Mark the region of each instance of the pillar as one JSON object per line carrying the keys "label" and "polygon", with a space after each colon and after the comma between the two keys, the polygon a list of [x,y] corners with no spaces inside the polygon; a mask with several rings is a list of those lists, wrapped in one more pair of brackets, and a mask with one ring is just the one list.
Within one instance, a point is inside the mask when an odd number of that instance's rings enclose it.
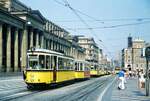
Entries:
{"label": "pillar", "polygon": [[37,30],[36,35],[36,48],[39,48],[39,32]]}
{"label": "pillar", "polygon": [[22,43],[21,48],[21,52],[22,50],[21,55],[21,60],[20,58],[21,62],[21,65],[22,69],[21,67],[22,70],[26,68],[26,64],[27,64],[26,60],[27,56],[27,52],[28,40],[28,33],[27,35],[28,32],[26,28],[24,28],[24,30],[22,32],[22,41],[21,45]]}
{"label": "pillar", "polygon": [[11,69],[11,28],[8,24],[7,29],[7,50],[6,48],[7,52],[6,54],[7,58],[7,70],[6,68],[7,72],[13,71]]}
{"label": "pillar", "polygon": [[3,46],[1,45],[3,45],[2,40],[2,34],[3,36],[2,27],[3,29],[2,25],[3,26],[0,22],[0,73],[2,70],[2,55],[3,57],[2,53],[3,54],[2,50]]}
{"label": "pillar", "polygon": [[33,47],[33,29],[31,27],[30,32],[30,48]]}
{"label": "pillar", "polygon": [[15,57],[14,55],[14,63],[15,61],[14,65],[15,63],[14,67],[14,71],[18,71],[18,60],[19,62],[18,57],[18,29],[16,28],[14,35],[15,35],[14,42],[15,40],[14,45],[14,53]]}
{"label": "pillar", "polygon": [[48,48],[46,49],[50,50],[50,41],[49,40],[47,41],[48,43],[47,42]]}
{"label": "pillar", "polygon": [[55,42],[53,43],[54,47],[53,45],[54,51],[56,51],[57,45],[57,43]]}
{"label": "pillar", "polygon": [[44,37],[45,36],[41,35],[41,48],[44,48]]}
{"label": "pillar", "polygon": [[53,40],[51,40],[51,50],[53,50]]}

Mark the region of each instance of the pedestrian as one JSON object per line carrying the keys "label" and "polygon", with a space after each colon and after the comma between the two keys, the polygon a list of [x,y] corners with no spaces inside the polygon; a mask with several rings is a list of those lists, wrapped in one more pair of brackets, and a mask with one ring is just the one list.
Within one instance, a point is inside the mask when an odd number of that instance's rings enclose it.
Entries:
{"label": "pedestrian", "polygon": [[124,73],[125,71],[124,76],[124,83],[127,83],[128,73],[125,69]]}
{"label": "pedestrian", "polygon": [[145,86],[145,80],[143,71],[142,70],[139,74],[139,86],[140,88],[144,88]]}
{"label": "pedestrian", "polygon": [[130,79],[132,76],[132,72],[133,71],[129,70],[129,75]]}
{"label": "pedestrian", "polygon": [[123,70],[119,71],[118,75],[119,79],[119,82],[118,89],[125,89],[125,83],[124,85],[125,81],[125,70],[121,69]]}

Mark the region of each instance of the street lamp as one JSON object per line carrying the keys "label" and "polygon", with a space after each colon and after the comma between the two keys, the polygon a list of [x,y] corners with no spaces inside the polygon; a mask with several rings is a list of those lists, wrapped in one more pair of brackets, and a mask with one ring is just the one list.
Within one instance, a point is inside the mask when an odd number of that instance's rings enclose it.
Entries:
{"label": "street lamp", "polygon": [[150,46],[148,47],[147,47],[145,51],[146,61],[146,96],[149,96],[149,75],[150,77],[149,72],[149,68],[150,54]]}

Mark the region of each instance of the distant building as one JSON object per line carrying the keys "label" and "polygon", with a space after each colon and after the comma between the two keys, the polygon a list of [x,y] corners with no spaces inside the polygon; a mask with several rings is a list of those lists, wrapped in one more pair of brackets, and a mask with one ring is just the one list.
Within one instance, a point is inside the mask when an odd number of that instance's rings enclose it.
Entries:
{"label": "distant building", "polygon": [[85,60],[91,62],[91,63],[95,63],[96,64],[97,63],[98,65],[98,61],[99,57],[98,58],[99,54],[98,56],[99,53],[99,49],[93,38],[83,37],[85,36],[79,36],[78,38],[78,42],[80,46],[86,49],[86,53],[85,51],[86,55]]}
{"label": "distant building", "polygon": [[127,69],[131,69],[132,67],[132,48],[128,48],[124,49],[123,53],[124,51],[124,67]]}
{"label": "distant building", "polygon": [[132,60],[133,69],[139,70],[137,69],[141,70],[141,69],[145,70],[146,64],[146,59],[141,56],[142,52],[141,50],[143,50],[141,49],[145,47],[145,41],[140,39],[136,39],[134,40],[133,41],[132,54],[133,62]]}
{"label": "distant building", "polygon": [[130,35],[128,38],[128,48],[131,48],[132,46],[132,37]]}
{"label": "distant building", "polygon": [[78,42],[78,37],[76,36],[71,35],[67,36],[67,39],[72,43],[71,48],[71,56],[74,57],[75,60],[78,60],[85,61],[86,52],[85,54],[86,49],[80,46]]}
{"label": "distant building", "polygon": [[[142,53],[141,49],[145,47],[145,41],[141,39],[138,39],[140,38],[133,40],[133,42],[131,37],[128,37],[128,42],[129,40],[128,45],[128,47],[122,50],[122,66],[126,67],[125,68],[125,69],[134,70],[145,70],[146,62],[145,57],[144,59],[141,55]],[[132,43],[130,42],[132,41]]]}
{"label": "distant building", "polygon": [[103,54],[103,53],[102,49],[99,49],[98,54],[98,63],[101,64],[102,64]]}

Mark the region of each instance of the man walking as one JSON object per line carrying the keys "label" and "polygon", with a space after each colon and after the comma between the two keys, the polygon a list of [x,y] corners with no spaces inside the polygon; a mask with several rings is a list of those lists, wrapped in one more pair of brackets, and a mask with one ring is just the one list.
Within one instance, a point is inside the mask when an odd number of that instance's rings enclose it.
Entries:
{"label": "man walking", "polygon": [[125,72],[122,68],[121,72],[120,70],[118,74],[119,80],[118,90],[119,89],[125,89],[125,84],[124,86],[125,81],[124,83],[125,77],[124,79],[125,75]]}

